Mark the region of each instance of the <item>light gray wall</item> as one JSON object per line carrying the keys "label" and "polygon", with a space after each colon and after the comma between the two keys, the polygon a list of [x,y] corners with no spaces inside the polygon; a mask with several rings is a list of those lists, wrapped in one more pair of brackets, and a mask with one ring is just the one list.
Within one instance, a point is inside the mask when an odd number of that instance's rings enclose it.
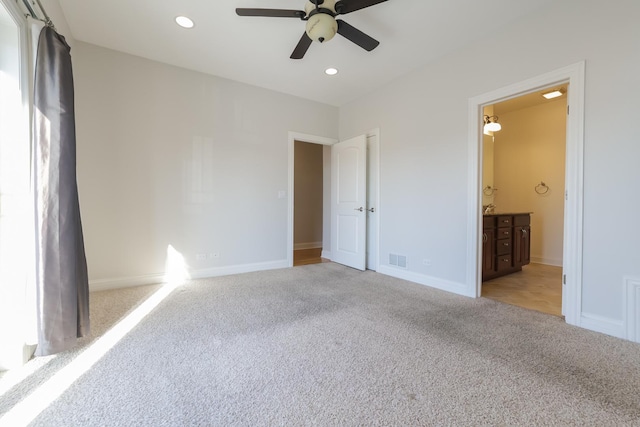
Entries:
{"label": "light gray wall", "polygon": [[288,131],[335,138],[337,134],[337,108],[124,54],[77,41],[74,56],[78,148],[78,180],[89,272],[93,287],[143,283],[164,275],[169,245],[183,256],[191,275],[213,275],[222,268],[241,266],[258,269],[287,265],[287,198],[278,193],[287,189]]}
{"label": "light gray wall", "polygon": [[[640,57],[638,53],[640,3],[634,0],[600,1],[568,0],[554,4],[515,23],[508,28],[407,75],[340,109],[340,138],[345,139],[375,127],[381,128],[381,201],[380,252],[383,265],[389,252],[408,255],[408,271],[416,277],[430,277],[454,283],[466,283],[466,269],[468,154],[467,141],[468,99],[585,60],[586,64],[586,82],[584,176],[584,253],[582,312],[602,321],[620,324],[623,316],[623,281],[626,276],[640,277],[640,229],[634,225],[640,208],[637,187],[640,180],[639,108],[640,88],[636,77],[640,74]],[[422,265],[422,258],[431,258],[431,266]],[[496,47],[492,54],[486,47]]]}
{"label": "light gray wall", "polygon": [[298,244],[301,249],[315,247],[322,247],[323,233],[323,145],[295,141],[294,148],[294,250]]}

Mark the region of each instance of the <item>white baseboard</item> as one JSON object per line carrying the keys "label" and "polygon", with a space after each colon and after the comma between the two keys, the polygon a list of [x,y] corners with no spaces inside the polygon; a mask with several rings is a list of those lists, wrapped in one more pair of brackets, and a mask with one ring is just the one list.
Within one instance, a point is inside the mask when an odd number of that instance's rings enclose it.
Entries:
{"label": "white baseboard", "polygon": [[140,286],[154,284],[160,284],[165,282],[164,274],[154,274],[150,275],[133,276],[116,278],[101,279],[89,280],[89,287],[90,291],[99,291],[117,289]]}
{"label": "white baseboard", "polygon": [[562,267],[563,263],[562,259],[538,257],[531,256],[530,259],[531,263],[541,264],[546,265]]}
{"label": "white baseboard", "polygon": [[386,275],[420,284],[460,295],[470,297],[475,297],[475,289],[469,289],[465,284],[449,281],[418,273],[392,267],[385,265],[379,265],[377,272]]}
{"label": "white baseboard", "polygon": [[[188,272],[190,279],[196,279],[221,276],[282,268],[288,268],[288,264],[287,259],[267,262],[207,268],[208,269],[191,270]],[[135,276],[106,279],[90,280],[89,285],[90,291],[99,291],[124,288],[154,284],[160,284],[166,282],[164,274],[155,274],[151,275]]]}
{"label": "white baseboard", "polygon": [[322,248],[323,245],[321,241],[319,242],[298,243],[294,243],[294,250],[298,250],[313,249]]}
{"label": "white baseboard", "polygon": [[321,258],[323,258],[327,259],[332,260],[332,255],[331,251],[325,250],[324,249],[321,253]]}
{"label": "white baseboard", "polygon": [[287,259],[260,263],[236,265],[210,268],[191,271],[189,272],[192,279],[196,279],[214,277],[253,272],[285,268],[289,267]]}
{"label": "white baseboard", "polygon": [[598,315],[582,312],[580,319],[579,326],[586,329],[624,339],[626,334],[625,332],[624,322],[619,320],[613,319]]}

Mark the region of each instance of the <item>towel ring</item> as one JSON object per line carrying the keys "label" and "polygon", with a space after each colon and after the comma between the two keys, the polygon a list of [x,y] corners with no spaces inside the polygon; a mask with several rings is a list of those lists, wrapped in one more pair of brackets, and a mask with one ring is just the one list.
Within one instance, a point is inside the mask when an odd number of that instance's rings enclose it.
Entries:
{"label": "towel ring", "polygon": [[541,195],[546,194],[549,190],[550,188],[542,181],[537,185],[536,185],[534,189],[536,193]]}
{"label": "towel ring", "polygon": [[483,194],[487,196],[491,196],[492,195],[499,189],[495,188],[492,188],[491,186],[487,186],[483,188]]}

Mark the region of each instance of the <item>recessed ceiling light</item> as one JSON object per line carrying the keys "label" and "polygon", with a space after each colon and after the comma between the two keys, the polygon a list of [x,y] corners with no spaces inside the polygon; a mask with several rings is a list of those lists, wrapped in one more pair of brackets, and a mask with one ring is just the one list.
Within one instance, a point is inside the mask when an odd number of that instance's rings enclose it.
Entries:
{"label": "recessed ceiling light", "polygon": [[175,18],[176,23],[182,27],[187,29],[195,27],[194,26],[194,22],[189,18],[185,16],[179,16]]}
{"label": "recessed ceiling light", "polygon": [[327,68],[325,71],[326,74],[332,76],[337,74],[338,72],[339,71],[335,68],[331,67],[332,68]]}
{"label": "recessed ceiling light", "polygon": [[547,93],[543,93],[542,96],[547,99],[551,99],[562,96],[563,94],[564,93],[560,90],[555,90]]}

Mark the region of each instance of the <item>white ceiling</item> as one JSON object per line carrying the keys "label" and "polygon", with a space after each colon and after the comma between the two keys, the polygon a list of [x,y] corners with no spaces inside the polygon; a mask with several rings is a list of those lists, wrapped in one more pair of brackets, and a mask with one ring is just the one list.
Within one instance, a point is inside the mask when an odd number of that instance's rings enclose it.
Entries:
{"label": "white ceiling", "polygon": [[[294,18],[238,17],[235,12],[235,7],[294,9],[304,9],[305,0],[59,0],[73,35],[78,40],[166,63],[338,106],[357,98],[392,80],[496,30],[522,16],[554,0],[392,0],[339,17],[381,42],[373,52],[367,52],[339,35],[322,45],[314,42],[303,60],[290,60],[290,55],[304,31],[305,22]],[[196,22],[193,29],[185,30],[175,24],[174,17],[185,14]],[[339,74],[330,78],[323,71],[330,66],[339,68]]]}

